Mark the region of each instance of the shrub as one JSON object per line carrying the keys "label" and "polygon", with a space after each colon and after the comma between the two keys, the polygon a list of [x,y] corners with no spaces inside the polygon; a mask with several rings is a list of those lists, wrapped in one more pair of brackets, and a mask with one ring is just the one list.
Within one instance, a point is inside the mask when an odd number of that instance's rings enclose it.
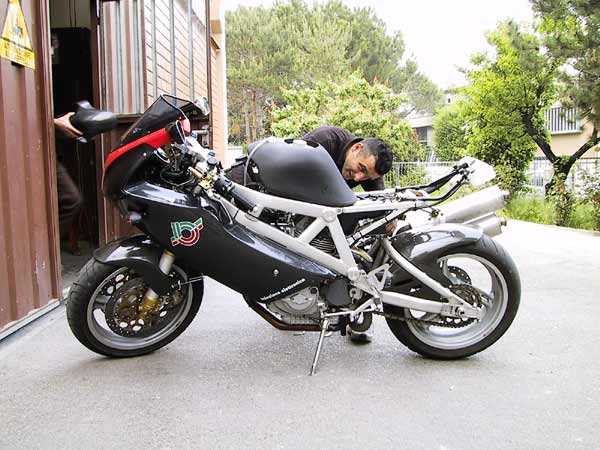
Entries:
{"label": "shrub", "polygon": [[438,111],[434,119],[434,123],[433,127],[435,131],[434,139],[435,145],[435,153],[438,159],[444,161],[455,161],[466,155],[468,127],[467,119],[464,114],[464,104],[460,102],[444,107]]}
{"label": "shrub", "polygon": [[600,230],[600,174],[596,173],[592,174],[584,173],[583,177],[582,192],[582,197],[581,199],[584,203],[588,204],[591,210],[591,214],[593,223],[593,228],[596,230]]}
{"label": "shrub", "polygon": [[426,183],[426,172],[423,166],[413,166],[400,173],[397,174],[394,167],[385,177],[385,181],[386,187],[405,186],[410,186],[422,184]]}
{"label": "shrub", "polygon": [[502,212],[506,217],[520,220],[544,224],[554,224],[554,210],[551,204],[542,199],[519,197],[514,197],[507,205]]}
{"label": "shrub", "polygon": [[418,144],[415,134],[406,120],[401,117],[398,108],[406,102],[406,98],[393,92],[390,88],[378,83],[371,84],[355,74],[340,82],[324,81],[319,82],[313,87],[302,86],[284,91],[285,106],[275,107],[270,111],[270,132],[276,136],[290,136],[299,137],[322,125],[334,125],[339,126],[360,137],[373,137],[381,139],[389,145],[394,154],[396,161],[412,161],[422,159],[425,153],[423,147]]}
{"label": "shrub", "polygon": [[[549,225],[556,224],[556,212],[554,203],[549,200],[534,198],[521,197],[514,197],[501,212],[502,215],[508,218]],[[579,202],[574,202],[570,217],[566,226],[573,228],[589,230],[594,229],[594,222],[592,208],[589,203]]]}

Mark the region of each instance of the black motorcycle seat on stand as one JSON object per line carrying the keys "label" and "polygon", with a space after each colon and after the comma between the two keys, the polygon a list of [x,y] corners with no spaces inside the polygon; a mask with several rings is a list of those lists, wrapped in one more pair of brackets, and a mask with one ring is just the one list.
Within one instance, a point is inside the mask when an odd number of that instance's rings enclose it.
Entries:
{"label": "black motorcycle seat on stand", "polygon": [[353,205],[357,200],[355,194],[348,186],[331,157],[321,145],[313,146],[304,141],[277,139],[264,142],[251,144],[248,149],[251,161],[258,169],[258,178],[269,194],[290,199],[333,207],[343,207]]}
{"label": "black motorcycle seat on stand", "polygon": [[115,114],[111,112],[96,109],[87,101],[81,101],[77,103],[75,114],[70,117],[70,121],[73,126],[83,133],[83,139],[79,138],[84,143],[90,140],[97,135],[115,128],[117,124],[117,119]]}

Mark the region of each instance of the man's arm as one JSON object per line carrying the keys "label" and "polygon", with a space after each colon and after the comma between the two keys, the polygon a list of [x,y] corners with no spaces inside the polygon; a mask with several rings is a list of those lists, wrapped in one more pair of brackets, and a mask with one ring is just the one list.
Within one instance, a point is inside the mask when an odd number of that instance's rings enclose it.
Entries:
{"label": "man's arm", "polygon": [[[385,189],[384,179],[385,178],[381,177],[374,180],[368,180],[361,183],[361,185],[365,191],[370,191],[381,190]],[[398,223],[397,218],[391,222],[387,224],[385,228],[388,235],[393,235]]]}

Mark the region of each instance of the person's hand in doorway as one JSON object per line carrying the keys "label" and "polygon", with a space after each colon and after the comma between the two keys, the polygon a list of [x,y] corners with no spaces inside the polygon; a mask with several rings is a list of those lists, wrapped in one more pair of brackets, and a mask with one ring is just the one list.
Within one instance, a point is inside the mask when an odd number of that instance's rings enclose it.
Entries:
{"label": "person's hand in doorway", "polygon": [[62,134],[69,138],[76,139],[84,134],[72,125],[69,118],[76,113],[70,112],[54,119],[54,124],[56,129],[60,130]]}

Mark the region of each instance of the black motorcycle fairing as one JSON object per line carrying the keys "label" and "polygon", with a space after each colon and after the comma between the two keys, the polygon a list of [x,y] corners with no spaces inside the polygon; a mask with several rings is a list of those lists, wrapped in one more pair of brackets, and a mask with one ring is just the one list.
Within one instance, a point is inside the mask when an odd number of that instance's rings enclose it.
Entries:
{"label": "black motorcycle fairing", "polygon": [[[126,195],[120,202],[124,210],[143,211],[142,218],[137,226],[193,269],[216,280],[256,301],[266,302],[283,297],[310,286],[317,286],[324,282],[335,278],[335,273],[307,258],[292,252],[280,245],[254,233],[241,225],[230,222],[219,204],[211,199],[180,193],[146,182],[140,182],[125,189]],[[176,231],[186,229],[183,233]],[[189,230],[194,229],[193,235]]]}
{"label": "black motorcycle fairing", "polygon": [[163,251],[160,246],[144,235],[136,235],[136,236],[120,239],[112,242],[103,247],[96,250],[93,255],[96,260],[102,263],[118,267],[127,267],[132,269],[142,276],[142,277],[154,291],[161,295],[167,294],[172,291],[172,278],[164,274],[159,268],[159,261]]}
{"label": "black motorcycle fairing", "polygon": [[124,146],[153,132],[161,129],[173,122],[185,119],[191,119],[197,117],[204,117],[204,113],[200,111],[201,108],[195,103],[189,100],[180,98],[167,94],[161,94],[156,99],[130,127],[121,138],[120,146]]}
{"label": "black motorcycle fairing", "polygon": [[303,141],[278,140],[264,142],[253,152],[253,147],[249,147],[249,153],[252,157],[252,162],[258,169],[258,177],[268,193],[281,197],[333,207],[341,207],[353,205],[357,200],[356,196],[348,186],[334,162],[325,149],[320,146],[314,147],[307,144]]}
{"label": "black motorcycle fairing", "polygon": [[[480,240],[484,232],[476,228],[458,224],[447,223],[432,226],[428,225],[409,230],[401,233],[392,239],[392,245],[398,252],[418,268],[441,283],[448,284],[448,280],[442,273],[437,263],[437,259],[445,252],[454,248]],[[395,263],[391,269],[392,274],[391,285],[396,286],[411,281],[413,277]],[[432,295],[437,298],[439,294],[433,293]]]}
{"label": "black motorcycle fairing", "polygon": [[154,157],[154,148],[147,144],[143,144],[125,153],[115,160],[105,171],[103,181],[103,192],[106,197],[114,201],[122,197],[125,187],[133,183],[136,177],[141,177],[141,169],[144,164]]}

